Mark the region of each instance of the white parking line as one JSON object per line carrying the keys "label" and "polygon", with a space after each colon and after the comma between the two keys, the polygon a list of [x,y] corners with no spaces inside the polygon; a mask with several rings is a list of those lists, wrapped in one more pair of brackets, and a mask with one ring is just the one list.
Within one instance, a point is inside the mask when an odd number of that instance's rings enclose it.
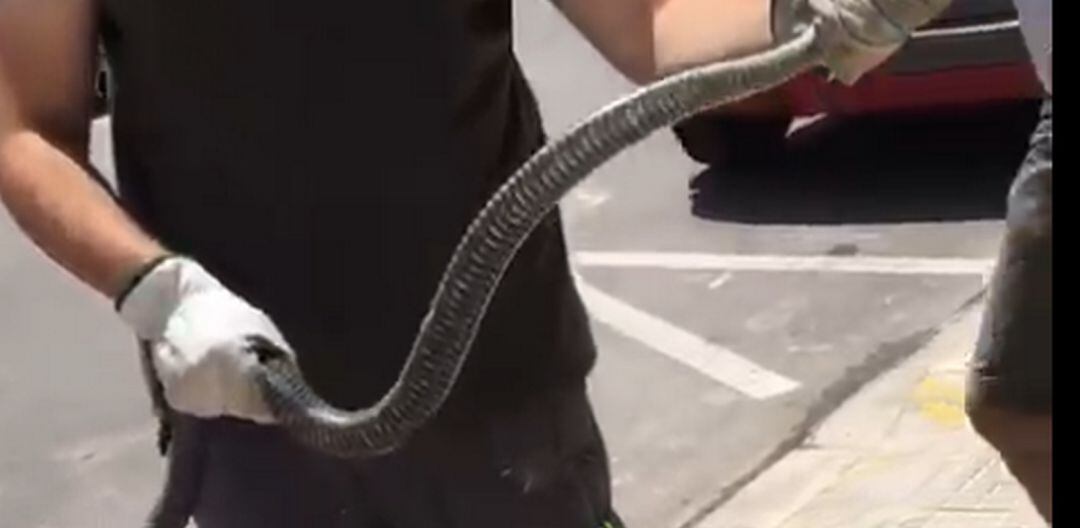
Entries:
{"label": "white parking line", "polygon": [[708,289],[714,290],[722,286],[734,277],[731,272],[724,272],[715,279],[708,284]]}
{"label": "white parking line", "polygon": [[614,252],[580,251],[575,253],[575,263],[588,267],[651,268],[674,270],[778,271],[791,272],[805,271],[901,275],[967,275],[986,276],[992,271],[995,261],[991,259],[935,258],[853,256],[806,256],[750,255],[664,252]]}
{"label": "white parking line", "polygon": [[577,200],[588,207],[593,208],[600,206],[610,199],[610,194],[600,191],[592,191],[584,189],[577,189],[573,191],[572,196]]}
{"label": "white parking line", "polygon": [[799,387],[799,383],[762,367],[728,349],[709,342],[703,338],[636,308],[590,285],[580,277],[576,277],[578,288],[592,317],[618,332],[751,398],[761,400],[787,393]]}

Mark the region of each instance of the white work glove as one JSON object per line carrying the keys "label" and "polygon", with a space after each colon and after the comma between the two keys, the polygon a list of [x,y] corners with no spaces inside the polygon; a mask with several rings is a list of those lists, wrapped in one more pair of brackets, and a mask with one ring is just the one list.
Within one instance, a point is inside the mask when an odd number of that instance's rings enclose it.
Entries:
{"label": "white work glove", "polygon": [[139,337],[150,344],[153,365],[169,405],[177,411],[203,418],[229,416],[271,425],[274,420],[251,376],[259,360],[249,347],[250,337],[261,337],[290,354],[288,345],[269,317],[231,292],[193,260],[181,257],[170,257],[152,266],[118,302],[118,311]]}
{"label": "white work glove", "polygon": [[878,66],[900,49],[914,31],[939,15],[950,5],[952,0],[772,0],[773,33],[776,40],[786,40],[818,20],[825,51],[825,65],[839,81],[852,86],[862,75]]}

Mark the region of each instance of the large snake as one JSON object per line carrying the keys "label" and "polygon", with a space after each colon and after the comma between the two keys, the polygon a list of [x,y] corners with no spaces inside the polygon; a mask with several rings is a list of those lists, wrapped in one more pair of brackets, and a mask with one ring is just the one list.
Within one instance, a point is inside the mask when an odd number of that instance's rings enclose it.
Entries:
{"label": "large snake", "polygon": [[[337,409],[317,395],[306,383],[294,360],[264,343],[253,346],[263,367],[255,378],[280,425],[302,443],[318,451],[344,458],[372,457],[394,450],[436,413],[452,389],[500,279],[526,237],[564,195],[606,161],[653,133],[703,110],[742,99],[784,83],[792,77],[822,63],[824,55],[817,26],[811,26],[787,42],[771,50],[739,59],[702,66],[662,79],[608,105],[532,155],[491,198],[470,225],[451,258],[397,382],[379,402],[369,408],[353,411]],[[147,525],[153,528],[185,528],[190,514],[192,499],[177,496],[188,490],[185,454],[193,451],[188,443],[198,441],[177,436],[170,450],[166,489]]]}
{"label": "large snake", "polygon": [[297,366],[286,354],[263,353],[258,383],[279,424],[308,447],[343,458],[360,458],[392,451],[437,412],[451,390],[464,363],[485,312],[503,274],[523,241],[564,195],[610,158],[653,133],[703,109],[726,103],[775,86],[815,63],[819,56],[814,29],[775,49],[745,59],[714,64],[682,73],[649,86],[611,104],[533,155],[492,197],[473,220],[453,254],[397,382],[381,400],[370,408],[353,411],[338,410],[317,395],[305,382]]}

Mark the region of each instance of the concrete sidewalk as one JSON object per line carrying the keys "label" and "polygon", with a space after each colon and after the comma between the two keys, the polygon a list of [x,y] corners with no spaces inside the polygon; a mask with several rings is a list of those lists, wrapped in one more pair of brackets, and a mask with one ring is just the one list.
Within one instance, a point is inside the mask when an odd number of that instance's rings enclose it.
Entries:
{"label": "concrete sidewalk", "polygon": [[808,440],[694,527],[699,528],[1033,528],[1046,526],[992,448],[978,437],[966,422],[963,407],[965,365],[975,341],[982,305],[976,305],[956,317],[922,350],[860,391],[828,418]]}

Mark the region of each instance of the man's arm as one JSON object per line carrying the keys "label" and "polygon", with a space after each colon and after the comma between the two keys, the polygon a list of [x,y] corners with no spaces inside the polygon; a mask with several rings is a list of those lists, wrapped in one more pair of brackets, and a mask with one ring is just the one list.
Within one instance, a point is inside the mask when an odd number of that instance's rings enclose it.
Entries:
{"label": "man's arm", "polygon": [[48,255],[80,279],[111,298],[124,296],[118,307],[119,315],[141,339],[152,343],[151,360],[169,405],[178,411],[202,417],[230,416],[272,424],[273,418],[250,374],[257,366],[257,355],[250,353],[249,338],[257,336],[277,347],[282,353],[292,354],[282,335],[266,315],[236,296],[193,260],[176,257],[161,259],[167,252],[132,221],[104,188],[92,180],[86,169],[96,37],[94,27],[95,0],[0,0],[0,197],[21,227]]}
{"label": "man's arm", "polygon": [[21,228],[51,258],[86,283],[110,298],[116,297],[136,270],[165,253],[161,246],[136,226],[101,186],[94,182],[83,168],[88,166],[88,139],[92,100],[92,82],[96,42],[94,0],[0,0],[0,198]]}
{"label": "man's arm", "polygon": [[673,72],[719,59],[736,57],[768,48],[773,41],[770,23],[770,0],[552,0],[567,17],[613,65],[632,80],[642,83]]}

